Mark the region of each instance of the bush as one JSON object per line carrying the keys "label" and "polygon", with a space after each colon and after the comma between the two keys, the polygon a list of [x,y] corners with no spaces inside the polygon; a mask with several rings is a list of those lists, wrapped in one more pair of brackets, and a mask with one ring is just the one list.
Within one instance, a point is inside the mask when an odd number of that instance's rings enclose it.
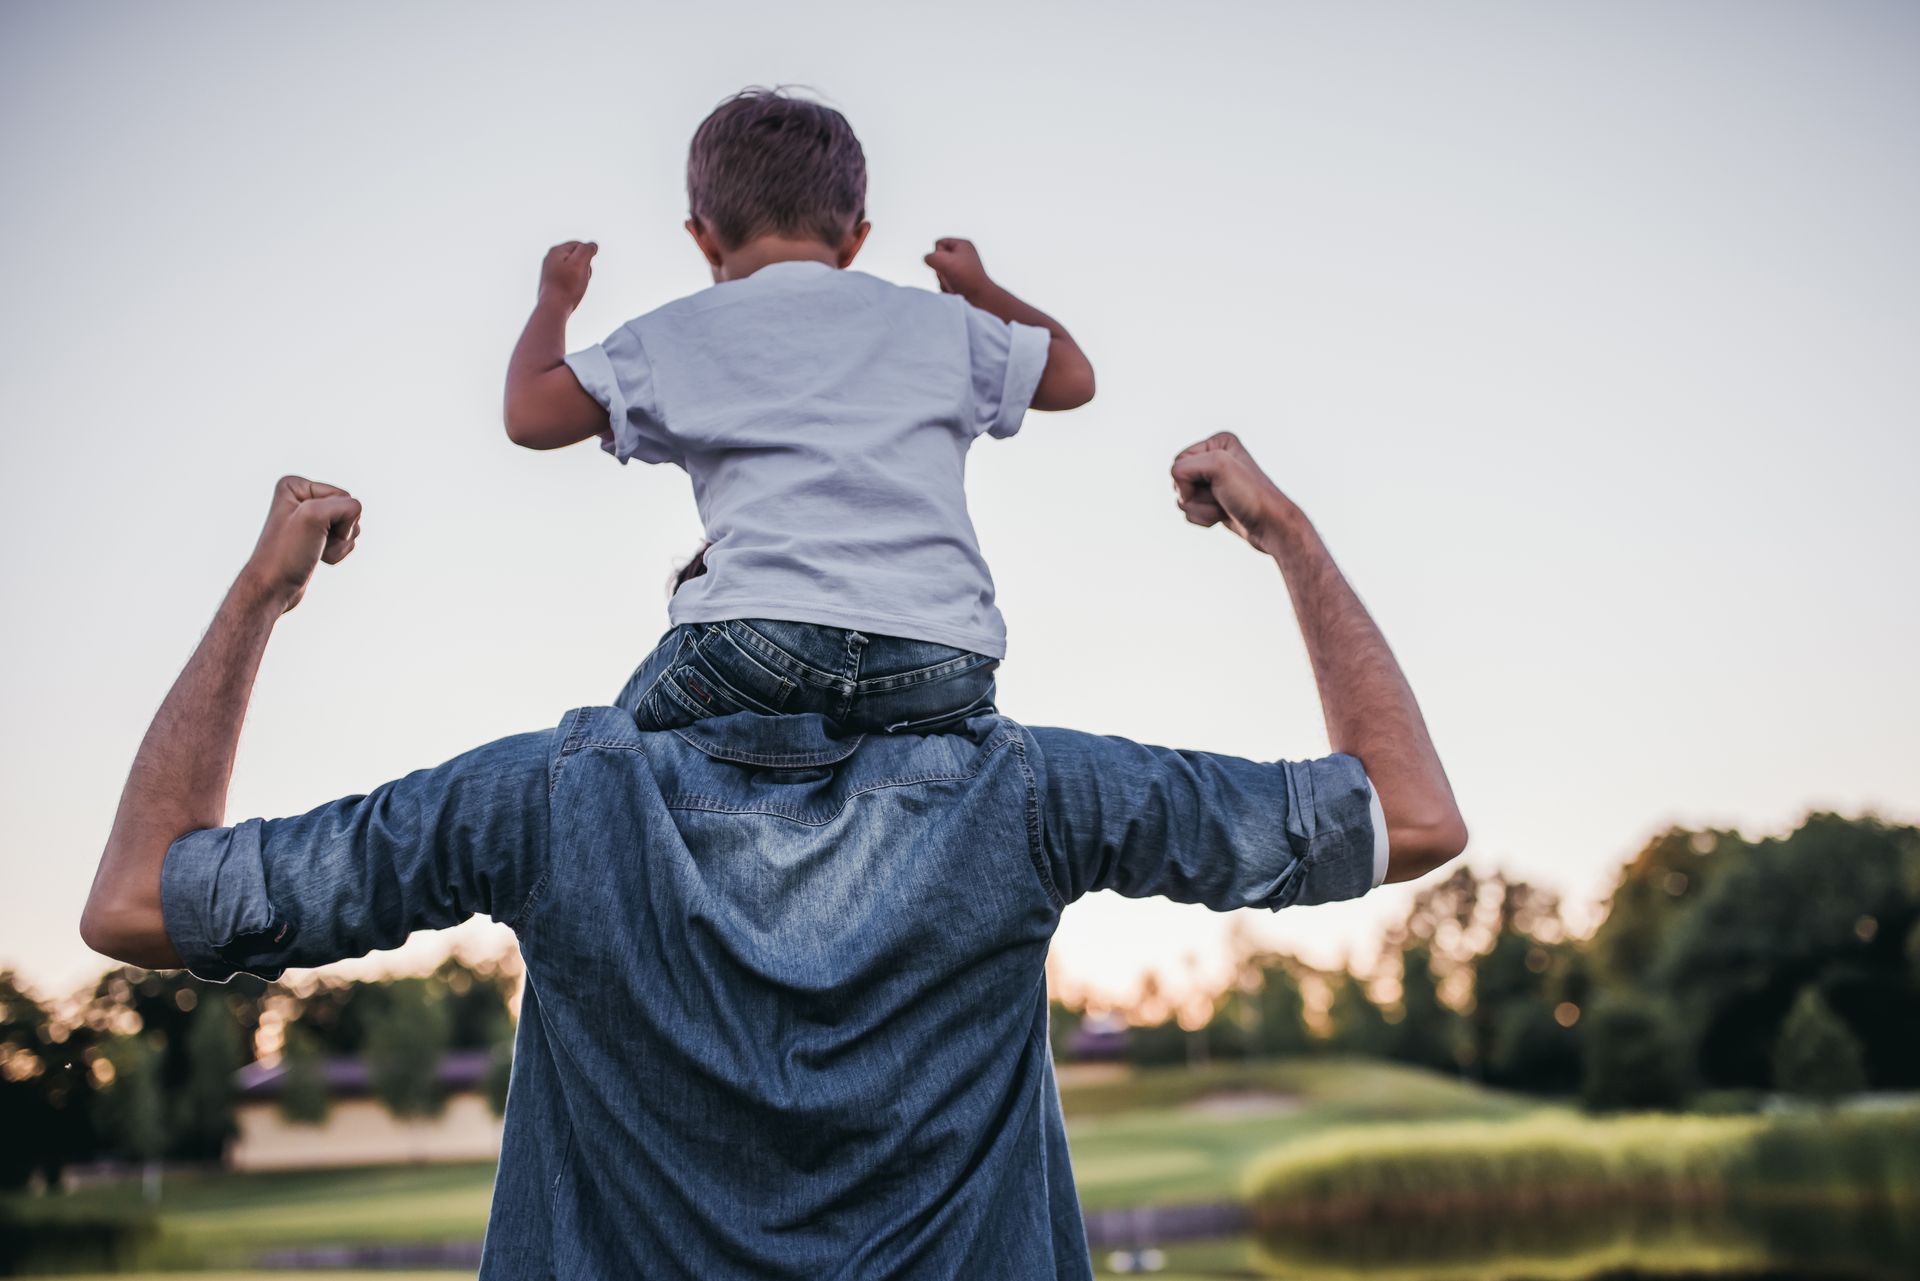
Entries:
{"label": "bush", "polygon": [[1486,1076],[1489,1083],[1538,1094],[1571,1094],[1581,1087],[1584,1066],[1579,1037],[1574,1028],[1562,1026],[1546,1004],[1545,1003],[1510,1003],[1497,1017]]}
{"label": "bush", "polygon": [[1252,1167],[1248,1195],[1256,1222],[1430,1217],[1495,1206],[1534,1209],[1687,1200],[1722,1187],[1765,1122],[1759,1119],[1646,1116],[1593,1120],[1570,1114],[1546,1114],[1511,1123],[1457,1122],[1337,1132],[1285,1148]]}
{"label": "bush", "polygon": [[1645,1110],[1676,1108],[1684,1102],[1689,1091],[1688,1050],[1665,1008],[1643,997],[1616,993],[1597,1002],[1584,1029],[1582,1098],[1586,1106],[1593,1111]]}
{"label": "bush", "polygon": [[1907,1107],[1765,1117],[1670,1115],[1588,1118],[1569,1113],[1544,1113],[1516,1122],[1448,1122],[1334,1131],[1281,1149],[1253,1165],[1246,1194],[1255,1220],[1261,1226],[1471,1218],[1494,1212],[1562,1211],[1576,1216],[1609,1207],[1683,1207],[1714,1203],[1764,1214],[1780,1204],[1920,1205],[1920,1108]]}
{"label": "bush", "polygon": [[1843,1020],[1837,1016],[1816,987],[1809,985],[1801,990],[1781,1028],[1773,1053],[1774,1086],[1783,1092],[1811,1097],[1830,1102],[1844,1095],[1863,1091],[1867,1082],[1860,1044]]}

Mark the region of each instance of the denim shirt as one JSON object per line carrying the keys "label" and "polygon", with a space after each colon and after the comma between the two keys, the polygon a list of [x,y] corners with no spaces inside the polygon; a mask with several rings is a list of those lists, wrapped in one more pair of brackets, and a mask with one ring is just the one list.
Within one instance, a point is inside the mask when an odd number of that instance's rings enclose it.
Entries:
{"label": "denim shirt", "polygon": [[1370,784],[1352,756],[1271,765],[981,717],[957,735],[830,738],[820,718],[740,715],[650,734],[613,708],[574,710],[555,730],[515,736],[302,816],[190,833],[171,847],[161,876],[166,929],[189,969],[207,979],[327,964],[486,912],[516,931],[527,971],[499,1168],[481,1270],[482,1278],[1090,1278],[1091,1269],[1049,1054],[1044,960],[1063,907],[1095,889],[1230,908],[1284,906],[1359,896],[1374,881]]}

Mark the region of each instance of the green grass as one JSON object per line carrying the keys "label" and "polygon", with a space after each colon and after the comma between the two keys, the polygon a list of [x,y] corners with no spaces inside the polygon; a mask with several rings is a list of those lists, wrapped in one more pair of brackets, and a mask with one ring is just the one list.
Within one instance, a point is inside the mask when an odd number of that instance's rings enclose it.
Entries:
{"label": "green grass", "polygon": [[[1190,1072],[1178,1068],[1138,1074],[1130,1079],[1062,1090],[1074,1170],[1083,1205],[1090,1209],[1242,1199],[1247,1168],[1261,1156],[1331,1130],[1390,1123],[1422,1122],[1442,1118],[1476,1118],[1493,1123],[1541,1112],[1541,1105],[1415,1070],[1365,1061],[1317,1059],[1251,1067],[1227,1066]],[[1261,1091],[1296,1102],[1290,1110],[1214,1115],[1190,1106],[1210,1096]]]}
{"label": "green grass", "polygon": [[[1239,1199],[1247,1166],[1262,1153],[1335,1127],[1465,1116],[1491,1120],[1529,1114],[1536,1105],[1417,1071],[1376,1063],[1318,1059],[1267,1065],[1155,1070],[1063,1090],[1075,1171],[1083,1201],[1089,1208]],[[150,1254],[154,1267],[245,1267],[261,1250],[318,1245],[477,1240],[485,1227],[494,1171],[490,1162],[285,1173],[175,1175],[166,1179],[158,1212],[160,1235]],[[141,1214],[144,1210],[137,1185],[117,1185],[38,1202],[10,1202],[23,1212]],[[1287,1111],[1215,1116],[1190,1106],[1212,1096],[1263,1093],[1289,1100]]]}

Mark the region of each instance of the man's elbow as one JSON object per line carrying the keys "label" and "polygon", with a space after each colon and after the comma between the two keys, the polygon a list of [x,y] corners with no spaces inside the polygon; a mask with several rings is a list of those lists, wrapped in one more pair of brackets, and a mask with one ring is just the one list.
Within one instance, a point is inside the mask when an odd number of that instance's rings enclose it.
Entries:
{"label": "man's elbow", "polygon": [[89,949],[103,955],[111,955],[112,938],[107,929],[106,923],[90,898],[80,917],[79,932],[82,940]]}
{"label": "man's elbow", "polygon": [[1463,818],[1456,809],[1426,821],[1389,828],[1387,883],[1418,879],[1440,868],[1464,852],[1470,836]]}
{"label": "man's elbow", "polygon": [[180,963],[167,932],[159,894],[124,893],[110,881],[96,882],[81,913],[79,935],[88,948],[114,960],[150,969],[177,968]]}
{"label": "man's elbow", "polygon": [[82,914],[79,927],[81,939],[90,950],[115,960],[126,961],[131,945],[131,933],[125,926],[124,914],[90,896]]}

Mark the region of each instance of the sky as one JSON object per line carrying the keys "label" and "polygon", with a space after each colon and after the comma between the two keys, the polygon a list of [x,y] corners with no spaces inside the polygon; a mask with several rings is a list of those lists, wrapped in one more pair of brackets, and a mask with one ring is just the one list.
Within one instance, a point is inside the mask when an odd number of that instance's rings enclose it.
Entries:
{"label": "sky", "polygon": [[[1556,887],[1586,914],[1645,838],[1672,822],[1783,832],[1812,807],[1920,820],[1920,501],[1920,8],[1896,3],[766,5],[72,5],[15,1],[0,9],[0,600],[0,961],[52,996],[104,969],[75,926],[127,767],[147,722],[249,548],[276,476],[291,471],[350,487],[367,505],[359,550],[319,579],[268,650],[232,791],[231,818],[295,812],[611,697],[666,625],[663,577],[700,535],[683,473],[613,463],[589,445],[549,455],[513,449],[499,428],[499,386],[547,245],[578,236],[602,245],[573,346],[709,281],[681,226],[687,139],[718,99],[750,83],[808,84],[846,112],[866,147],[873,228],[861,269],[931,287],[920,258],[937,236],[970,236],[998,281],[1068,324],[1099,370],[1099,399],[973,451],[969,502],[1011,632],[1000,706],[1017,719],[1270,759],[1321,755],[1326,733],[1277,571],[1226,533],[1183,524],[1165,470],[1177,449],[1230,428],[1313,518],[1405,664],[1474,833],[1469,862]],[[1120,1001],[1153,969],[1176,986],[1218,978],[1232,929],[1322,964],[1367,960],[1412,891],[1393,887],[1351,904],[1232,916],[1099,894],[1068,909],[1053,954],[1062,988]],[[449,944],[442,936],[350,971],[419,965]],[[498,926],[455,932],[472,948],[498,946]]]}

